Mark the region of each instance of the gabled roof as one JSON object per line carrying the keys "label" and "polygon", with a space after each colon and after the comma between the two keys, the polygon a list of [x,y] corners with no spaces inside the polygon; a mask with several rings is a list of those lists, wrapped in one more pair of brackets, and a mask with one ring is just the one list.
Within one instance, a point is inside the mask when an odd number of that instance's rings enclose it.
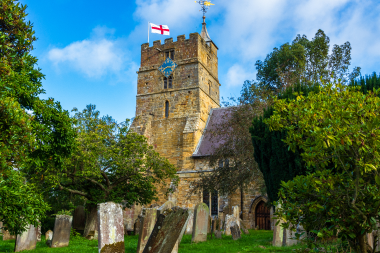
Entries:
{"label": "gabled roof", "polygon": [[224,144],[225,140],[224,136],[215,136],[211,133],[216,130],[218,125],[225,122],[230,118],[232,111],[233,107],[226,107],[222,108],[217,108],[211,109],[204,131],[197,145],[196,149],[191,157],[202,157],[211,155],[217,148]]}

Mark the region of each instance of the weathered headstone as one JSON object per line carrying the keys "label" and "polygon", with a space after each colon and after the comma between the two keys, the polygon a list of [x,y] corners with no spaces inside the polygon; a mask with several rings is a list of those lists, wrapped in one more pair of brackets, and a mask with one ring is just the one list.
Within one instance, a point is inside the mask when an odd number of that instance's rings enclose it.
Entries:
{"label": "weathered headstone", "polygon": [[240,229],[236,222],[234,222],[232,223],[230,228],[233,240],[237,240],[241,238],[241,234]]}
{"label": "weathered headstone", "polygon": [[26,231],[21,234],[22,235],[17,235],[16,240],[15,248],[15,252],[19,252],[25,250],[32,250],[36,248],[37,238],[36,228],[32,225],[29,225]]}
{"label": "weathered headstone", "polygon": [[[274,226],[273,239],[272,245],[277,247],[282,246],[283,236],[283,228],[281,227],[282,221],[280,220],[279,224],[278,224]],[[274,219],[274,223],[276,224],[277,223],[277,219]]]}
{"label": "weathered headstone", "polygon": [[194,215],[194,211],[193,209],[189,209],[189,218],[186,228],[185,234],[192,234],[193,228]]}
{"label": "weathered headstone", "polygon": [[239,215],[240,217],[239,210],[239,206],[232,206],[232,214],[235,218],[239,219],[240,218]]}
{"label": "weathered headstone", "polygon": [[67,247],[69,244],[70,234],[72,222],[73,217],[68,215],[57,215],[55,220],[53,237],[51,243],[51,247],[55,248],[60,247]]}
{"label": "weathered headstone", "polygon": [[149,239],[144,249],[143,253],[167,253],[172,252],[174,247],[185,224],[189,214],[186,208],[175,207],[170,210],[166,210],[162,212],[159,216]]}
{"label": "weathered headstone", "polygon": [[85,226],[86,219],[85,210],[84,206],[77,206],[75,210],[74,211],[73,216],[73,220],[72,227],[76,230],[84,230]]}
{"label": "weathered headstone", "polygon": [[7,230],[3,230],[3,241],[9,240],[13,240],[17,238],[16,237],[15,235],[11,235],[9,231]]}
{"label": "weathered headstone", "polygon": [[235,223],[236,223],[240,229],[240,225],[239,218],[238,220],[235,216],[231,215],[226,215],[225,231],[225,235],[230,236],[231,234],[231,229],[230,229],[234,222]]}
{"label": "weathered headstone", "polygon": [[123,211],[123,217],[124,233],[126,234],[129,232],[134,231],[134,218],[135,214],[134,213],[135,209],[133,208],[124,208]]}
{"label": "weathered headstone", "polygon": [[124,232],[123,217],[122,206],[113,202],[105,202],[97,205],[98,215],[98,226],[99,224],[98,233],[98,252],[105,253],[125,253],[124,238]]}
{"label": "weathered headstone", "polygon": [[209,210],[208,206],[204,203],[199,203],[196,207],[194,211],[194,220],[192,238],[192,242],[200,242],[207,241],[207,235],[209,220]]}
{"label": "weathered headstone", "polygon": [[41,225],[39,225],[36,229],[36,235],[38,243],[40,240],[41,242],[41,233],[42,235],[41,230]]}
{"label": "weathered headstone", "polygon": [[138,242],[137,253],[142,253],[154,227],[157,219],[157,209],[155,208],[145,208],[147,209],[143,209],[143,215],[142,215],[140,227],[139,232],[139,237]]}
{"label": "weathered headstone", "polygon": [[137,219],[135,220],[134,227],[134,233],[135,235],[139,235],[140,231],[141,222],[142,216],[139,215]]}
{"label": "weathered headstone", "polygon": [[178,247],[182,240],[184,234],[185,234],[187,227],[188,224],[191,218],[192,218],[190,214],[194,213],[193,212],[193,210],[189,209],[188,208],[188,213],[189,213],[188,217],[184,226],[182,229],[182,230],[178,239],[178,241],[176,245]]}
{"label": "weathered headstone", "polygon": [[163,211],[173,208],[175,206],[173,202],[172,201],[168,201],[166,202],[161,206],[158,208],[157,209],[157,218]]}
{"label": "weathered headstone", "polygon": [[51,246],[53,236],[53,232],[50,230],[49,230],[45,233],[45,237],[46,243],[50,248]]}
{"label": "weathered headstone", "polygon": [[216,230],[214,233],[214,234],[217,239],[221,239],[222,237],[222,232],[220,230]]}

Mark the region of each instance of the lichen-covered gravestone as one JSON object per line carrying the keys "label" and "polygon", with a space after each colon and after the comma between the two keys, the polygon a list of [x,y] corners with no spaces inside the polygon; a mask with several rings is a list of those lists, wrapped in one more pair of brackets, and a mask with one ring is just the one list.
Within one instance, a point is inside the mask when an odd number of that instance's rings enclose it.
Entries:
{"label": "lichen-covered gravestone", "polygon": [[139,232],[139,237],[138,242],[137,253],[142,253],[154,227],[157,219],[157,209],[155,208],[144,208],[143,210],[143,214],[141,218],[141,222]]}
{"label": "lichen-covered gravestone", "polygon": [[19,252],[25,250],[32,250],[36,248],[37,238],[36,228],[32,225],[29,225],[26,231],[16,237],[15,252]]}
{"label": "lichen-covered gravestone", "polygon": [[192,236],[192,242],[200,242],[207,241],[207,236],[209,221],[209,210],[208,206],[204,203],[199,203],[196,207],[194,211],[193,231]]}
{"label": "lichen-covered gravestone", "polygon": [[230,228],[233,240],[237,240],[241,238],[241,234],[240,229],[236,222],[234,222],[232,223]]}
{"label": "lichen-covered gravestone", "polygon": [[122,206],[113,202],[108,202],[104,203],[98,204],[97,208],[98,212],[98,253],[125,253],[124,238],[124,230],[123,217]]}
{"label": "lichen-covered gravestone", "polygon": [[143,253],[167,253],[172,252],[177,242],[181,232],[185,224],[189,214],[187,208],[174,207],[170,210],[166,210],[161,213],[158,218],[153,230],[145,247]]}
{"label": "lichen-covered gravestone", "polygon": [[51,246],[52,248],[63,247],[67,247],[69,244],[72,221],[73,217],[68,215],[57,215],[55,220],[53,237],[51,242]]}

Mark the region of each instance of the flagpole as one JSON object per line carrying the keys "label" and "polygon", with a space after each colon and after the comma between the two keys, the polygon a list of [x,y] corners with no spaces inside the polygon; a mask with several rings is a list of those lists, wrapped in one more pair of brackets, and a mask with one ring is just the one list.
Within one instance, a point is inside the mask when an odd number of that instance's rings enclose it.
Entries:
{"label": "flagpole", "polygon": [[148,20],[148,45],[149,43],[149,26],[150,22]]}

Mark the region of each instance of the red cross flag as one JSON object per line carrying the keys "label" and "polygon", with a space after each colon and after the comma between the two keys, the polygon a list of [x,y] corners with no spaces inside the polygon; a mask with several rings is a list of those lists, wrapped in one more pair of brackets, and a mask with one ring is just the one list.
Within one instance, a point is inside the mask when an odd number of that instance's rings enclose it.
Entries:
{"label": "red cross flag", "polygon": [[166,25],[156,25],[152,23],[150,23],[151,28],[151,32],[154,33],[156,33],[164,35],[170,35],[168,26]]}

